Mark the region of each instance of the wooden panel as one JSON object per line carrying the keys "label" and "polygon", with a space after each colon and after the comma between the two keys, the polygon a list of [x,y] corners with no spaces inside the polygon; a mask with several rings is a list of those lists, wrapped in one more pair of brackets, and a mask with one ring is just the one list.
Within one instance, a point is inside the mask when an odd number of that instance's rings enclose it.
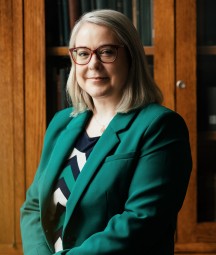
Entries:
{"label": "wooden panel", "polygon": [[13,110],[14,114],[13,116],[14,138],[14,180],[15,200],[14,211],[15,215],[14,219],[16,228],[15,227],[14,237],[15,241],[13,245],[15,249],[19,248],[21,242],[20,227],[20,208],[24,200],[25,196],[25,158],[24,143],[25,139],[24,134],[24,82],[23,74],[24,76],[23,67],[24,69],[23,60],[23,0],[12,0],[13,6],[12,5],[13,14],[13,48],[12,52],[13,68],[13,103],[14,101]]}
{"label": "wooden panel", "polygon": [[196,229],[197,241],[199,242],[203,242],[210,243],[215,245],[215,253],[216,251],[216,222],[203,222],[198,224]]}
{"label": "wooden panel", "polygon": [[190,135],[191,149],[192,147],[193,166],[192,175],[190,180],[190,184],[184,204],[179,216],[179,220],[177,238],[178,242],[195,242],[196,240],[195,232],[196,224],[196,212],[197,208],[196,203],[196,173],[197,169],[196,164],[196,151],[197,145],[196,141],[197,137],[196,116],[196,40],[196,0],[176,0],[176,81],[183,80],[186,85],[186,88],[177,88],[176,93],[176,110],[183,116],[188,126]]}
{"label": "wooden panel", "polygon": [[204,242],[199,242],[201,243],[190,243],[180,244],[176,244],[175,249],[176,254],[184,254],[184,255],[188,254],[205,255],[216,255],[216,244],[214,243],[213,242],[210,246],[209,244]]}
{"label": "wooden panel", "polygon": [[14,162],[13,139],[13,93],[12,86],[13,82],[12,75],[13,71],[12,52],[12,39],[10,33],[12,26],[12,7],[10,1],[0,1],[0,8],[1,11],[0,16],[0,44],[1,48],[0,61],[0,112],[1,126],[0,139],[1,143],[0,148],[0,163],[1,161],[0,179],[1,208],[0,212],[0,243],[9,244],[13,242],[14,237],[13,233],[14,227],[14,217],[12,208],[14,208],[14,180],[13,176]]}
{"label": "wooden panel", "polygon": [[26,121],[25,119],[26,141],[26,183],[28,187],[32,181],[34,175],[39,161],[46,124],[46,116],[45,112],[46,108],[45,87],[45,38],[44,33],[45,29],[44,4],[44,0],[39,0],[35,1],[29,0],[24,0],[24,12],[25,20],[24,24],[25,56],[25,100],[26,104],[25,111]]}
{"label": "wooden panel", "polygon": [[175,26],[174,21],[174,0],[158,0],[154,2],[154,29],[155,33],[154,44],[155,45],[154,50],[154,77],[157,83],[161,89],[164,95],[164,105],[172,109],[175,109],[175,64],[174,31]]}
{"label": "wooden panel", "polygon": [[0,1],[0,47],[1,51],[0,58],[0,117],[1,121],[0,144],[0,189],[1,199],[0,222],[0,254],[18,254],[21,249],[20,244],[21,242],[19,226],[19,210],[24,198],[24,115],[23,86],[23,33],[22,29],[23,25],[22,18],[22,0],[10,0],[6,1]]}
{"label": "wooden panel", "polygon": [[23,255],[22,247],[20,245],[18,246],[12,246],[4,245],[0,245],[0,255]]}

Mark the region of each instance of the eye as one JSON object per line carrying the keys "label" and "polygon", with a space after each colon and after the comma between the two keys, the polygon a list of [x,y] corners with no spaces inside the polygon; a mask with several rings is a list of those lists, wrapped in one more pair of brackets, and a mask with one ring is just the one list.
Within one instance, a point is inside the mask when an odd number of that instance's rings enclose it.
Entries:
{"label": "eye", "polygon": [[78,58],[88,58],[90,54],[90,53],[87,49],[81,48],[83,49],[77,49],[76,54]]}
{"label": "eye", "polygon": [[110,46],[105,47],[99,49],[99,54],[102,56],[106,57],[113,56],[115,53],[115,48]]}

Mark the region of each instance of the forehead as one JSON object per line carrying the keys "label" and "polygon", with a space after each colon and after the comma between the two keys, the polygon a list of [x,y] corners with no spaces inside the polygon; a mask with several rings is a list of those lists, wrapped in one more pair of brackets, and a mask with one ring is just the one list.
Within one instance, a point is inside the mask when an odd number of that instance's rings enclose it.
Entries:
{"label": "forehead", "polygon": [[84,23],[80,28],[78,32],[77,33],[75,41],[75,46],[87,46],[94,45],[98,47],[99,46],[104,44],[115,43],[119,43],[119,41],[116,35],[112,29],[106,26],[94,24],[92,23]]}

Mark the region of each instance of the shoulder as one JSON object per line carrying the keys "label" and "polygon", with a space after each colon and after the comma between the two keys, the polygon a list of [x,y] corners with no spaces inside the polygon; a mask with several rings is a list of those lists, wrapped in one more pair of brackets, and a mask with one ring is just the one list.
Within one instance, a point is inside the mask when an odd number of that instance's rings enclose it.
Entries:
{"label": "shoulder", "polygon": [[73,108],[71,107],[64,109],[56,113],[50,122],[47,128],[46,133],[46,138],[47,136],[49,137],[55,135],[57,136],[58,135],[63,131],[66,129],[72,129],[77,127],[81,127],[85,121],[91,113],[88,110],[81,113],[76,116],[72,116]]}
{"label": "shoulder", "polygon": [[55,113],[54,117],[51,120],[47,127],[45,135],[45,144],[49,142],[54,142],[60,133],[65,129],[72,119],[71,115],[72,109],[71,107],[59,111]]}
{"label": "shoulder", "polygon": [[168,114],[169,115],[179,115],[176,112],[166,107],[159,104],[153,103],[146,105],[145,107],[141,108],[139,115],[141,117],[145,116],[145,118],[152,120],[154,119]]}
{"label": "shoulder", "polygon": [[52,119],[49,124],[48,127],[49,129],[49,127],[55,125],[53,126],[63,125],[63,126],[70,122],[71,118],[72,120],[71,113],[73,109],[74,108],[70,107],[65,109],[64,109],[57,112]]}
{"label": "shoulder", "polygon": [[142,119],[144,119],[148,120],[148,125],[147,130],[151,132],[163,132],[167,135],[175,136],[180,134],[184,136],[184,137],[188,137],[189,136],[188,131],[188,129],[184,119],[183,118],[180,114],[164,106],[163,106],[156,104],[151,104],[141,110],[140,114],[142,117]]}
{"label": "shoulder", "polygon": [[164,106],[154,103],[153,103],[141,108],[141,109],[138,115],[138,118],[143,119],[144,117],[146,122],[147,120],[149,124],[155,121],[162,119],[179,119],[179,120],[184,122],[183,118],[180,115],[180,114]]}
{"label": "shoulder", "polygon": [[141,125],[141,123],[145,123],[145,130],[148,131],[152,131],[156,130],[159,131],[164,129],[168,132],[173,133],[178,133],[178,132],[187,134],[188,133],[188,129],[184,120],[180,114],[164,106],[157,104],[153,103],[141,108],[137,118]]}

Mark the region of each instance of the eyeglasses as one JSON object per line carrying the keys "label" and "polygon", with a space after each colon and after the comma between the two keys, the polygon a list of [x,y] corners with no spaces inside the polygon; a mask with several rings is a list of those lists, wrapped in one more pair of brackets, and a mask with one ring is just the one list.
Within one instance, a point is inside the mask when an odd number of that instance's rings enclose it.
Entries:
{"label": "eyeglasses", "polygon": [[74,62],[79,65],[85,65],[89,63],[91,59],[93,54],[95,53],[98,59],[103,63],[111,63],[115,61],[118,55],[118,49],[124,47],[124,45],[103,45],[94,50],[92,50],[86,47],[82,47],[70,48],[69,51]]}

